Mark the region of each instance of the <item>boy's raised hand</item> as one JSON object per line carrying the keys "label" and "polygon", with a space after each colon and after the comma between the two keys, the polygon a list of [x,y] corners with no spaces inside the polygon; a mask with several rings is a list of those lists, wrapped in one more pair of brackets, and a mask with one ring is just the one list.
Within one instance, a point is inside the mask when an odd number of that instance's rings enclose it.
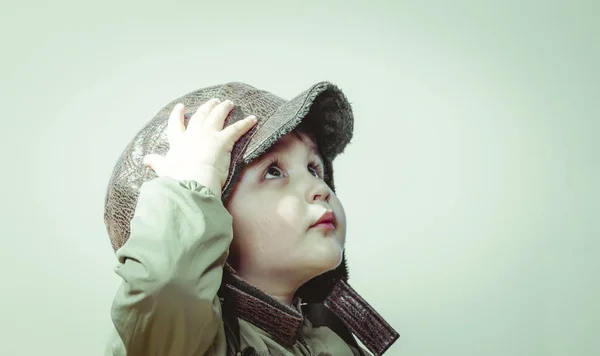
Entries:
{"label": "boy's raised hand", "polygon": [[217,99],[211,99],[199,107],[195,114],[191,117],[186,128],[184,124],[184,105],[180,103],[175,106],[169,117],[167,132],[170,149],[165,156],[150,154],[144,157],[144,164],[154,170],[158,176],[167,176],[177,180],[194,180],[211,189],[213,193],[220,198],[222,189],[228,175],[232,151],[236,141],[253,127],[257,122],[255,116],[250,116],[223,129],[225,119],[235,105],[229,100],[221,102]]}

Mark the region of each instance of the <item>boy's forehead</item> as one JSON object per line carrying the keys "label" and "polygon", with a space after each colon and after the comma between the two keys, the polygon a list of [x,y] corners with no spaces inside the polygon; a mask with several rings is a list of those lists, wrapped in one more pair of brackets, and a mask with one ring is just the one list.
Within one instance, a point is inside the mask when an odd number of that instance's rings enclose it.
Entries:
{"label": "boy's forehead", "polygon": [[306,134],[302,132],[296,131],[292,131],[282,137],[273,144],[270,148],[266,150],[264,155],[275,152],[283,150],[290,147],[293,142],[299,142],[307,147],[315,154],[321,156],[317,145],[313,139]]}

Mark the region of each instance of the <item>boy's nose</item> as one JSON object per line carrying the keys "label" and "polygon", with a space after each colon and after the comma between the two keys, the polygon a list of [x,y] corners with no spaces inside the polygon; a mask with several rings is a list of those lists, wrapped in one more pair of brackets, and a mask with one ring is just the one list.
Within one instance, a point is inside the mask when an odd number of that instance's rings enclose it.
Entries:
{"label": "boy's nose", "polygon": [[310,202],[320,200],[325,202],[329,202],[331,194],[330,190],[327,184],[322,180],[311,175],[311,179],[310,183],[308,191],[307,189],[308,194],[307,199]]}

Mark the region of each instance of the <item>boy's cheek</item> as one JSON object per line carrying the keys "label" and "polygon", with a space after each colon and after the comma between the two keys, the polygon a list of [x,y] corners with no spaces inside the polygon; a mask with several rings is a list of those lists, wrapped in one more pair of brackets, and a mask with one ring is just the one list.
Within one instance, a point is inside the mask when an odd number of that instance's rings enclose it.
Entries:
{"label": "boy's cheek", "polygon": [[345,230],[339,232],[338,241],[339,241],[342,248],[344,248],[346,240],[346,235]]}

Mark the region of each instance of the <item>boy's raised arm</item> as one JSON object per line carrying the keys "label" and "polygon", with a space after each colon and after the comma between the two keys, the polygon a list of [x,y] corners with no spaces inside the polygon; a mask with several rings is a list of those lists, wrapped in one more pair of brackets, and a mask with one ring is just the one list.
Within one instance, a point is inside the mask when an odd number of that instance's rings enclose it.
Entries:
{"label": "boy's raised arm", "polygon": [[[233,101],[212,99],[199,106],[185,127],[184,104],[175,105],[168,119],[167,128],[169,150],[165,156],[151,154],[144,156],[144,164],[155,171],[159,178],[147,182],[141,187],[134,216],[131,222],[129,240],[116,252],[120,263],[116,271],[123,280],[112,305],[112,318],[119,336],[111,346],[113,355],[168,356],[204,355],[217,339],[224,340],[222,322],[220,302],[217,296],[229,247],[233,237],[232,218],[221,202],[221,190],[228,175],[232,150],[236,141],[257,123],[256,117],[250,116],[224,127],[225,119],[234,107]],[[227,345],[223,342],[214,345],[216,354],[224,354]]]}
{"label": "boy's raised arm", "polygon": [[181,182],[168,177],[160,177],[143,184],[131,227],[130,238],[124,246],[116,252],[119,262],[116,272],[123,280],[112,305],[112,318],[121,341],[113,344],[113,354],[134,355],[202,355],[212,346],[218,333],[223,333],[220,302],[217,295],[229,246],[232,240],[232,219],[220,200],[207,188],[194,181]]}

